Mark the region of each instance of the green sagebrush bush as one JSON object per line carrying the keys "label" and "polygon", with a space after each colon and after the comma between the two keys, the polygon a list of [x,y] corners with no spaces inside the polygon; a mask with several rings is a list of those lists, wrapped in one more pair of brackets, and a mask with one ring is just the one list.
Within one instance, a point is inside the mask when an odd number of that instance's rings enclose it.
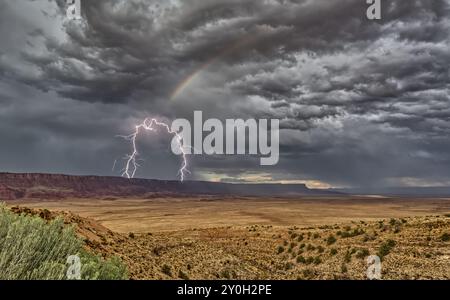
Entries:
{"label": "green sagebrush bush", "polygon": [[93,279],[104,280],[127,279],[127,271],[122,262],[117,258],[105,260],[84,250],[83,243],[76,235],[73,227],[65,226],[62,219],[58,219],[48,222],[38,217],[14,214],[0,203],[0,280],[60,280],[67,279],[66,274],[68,268],[67,258],[72,255],[79,255],[81,262],[81,277],[88,280]]}
{"label": "green sagebrush bush", "polygon": [[82,265],[81,272],[83,279],[88,280],[120,280],[127,279],[127,270],[125,265],[121,261],[119,257],[113,257],[108,260],[104,260],[99,256],[98,256],[85,251],[81,256],[81,261]]}

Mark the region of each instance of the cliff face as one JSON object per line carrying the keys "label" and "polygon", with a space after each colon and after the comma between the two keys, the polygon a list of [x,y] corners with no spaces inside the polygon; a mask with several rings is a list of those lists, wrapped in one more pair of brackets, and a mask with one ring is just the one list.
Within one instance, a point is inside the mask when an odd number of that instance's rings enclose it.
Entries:
{"label": "cliff face", "polygon": [[21,189],[14,189],[2,184],[0,184],[0,199],[9,200],[14,200],[22,198],[25,196],[25,191]]}
{"label": "cliff face", "polygon": [[22,198],[28,198],[57,199],[69,197],[79,197],[83,198],[92,197],[119,196],[123,197],[134,196],[139,196],[157,189],[156,181],[129,180],[124,178],[108,177],[84,176],[75,176],[52,174],[22,174],[0,173],[0,199],[11,200]]}
{"label": "cliff face", "polygon": [[24,198],[55,199],[70,197],[84,198],[93,197],[151,197],[156,194],[161,195],[225,195],[248,196],[282,196],[308,194],[327,194],[328,192],[311,190],[301,184],[291,185],[269,184],[231,184],[207,182],[186,182],[139,179],[128,179],[119,177],[77,176],[50,174],[22,174],[0,173],[0,200],[14,200]]}

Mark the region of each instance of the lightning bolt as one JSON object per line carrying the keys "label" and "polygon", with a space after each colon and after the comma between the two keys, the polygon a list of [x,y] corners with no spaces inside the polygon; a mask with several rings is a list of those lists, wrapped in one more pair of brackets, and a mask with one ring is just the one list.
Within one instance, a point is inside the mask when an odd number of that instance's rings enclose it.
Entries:
{"label": "lightning bolt", "polygon": [[185,180],[187,174],[191,172],[187,169],[188,165],[187,156],[188,154],[186,150],[187,147],[184,146],[182,136],[177,132],[170,129],[169,125],[156,119],[145,119],[140,125],[136,125],[134,133],[128,136],[120,136],[127,140],[131,141],[132,147],[132,153],[125,157],[126,163],[123,171],[122,176],[130,179],[135,177],[136,172],[139,166],[137,159],[139,155],[137,148],[137,139],[141,131],[147,131],[156,132],[158,127],[166,130],[168,134],[175,136],[176,143],[179,149],[182,154],[182,163],[178,173],[181,183]]}

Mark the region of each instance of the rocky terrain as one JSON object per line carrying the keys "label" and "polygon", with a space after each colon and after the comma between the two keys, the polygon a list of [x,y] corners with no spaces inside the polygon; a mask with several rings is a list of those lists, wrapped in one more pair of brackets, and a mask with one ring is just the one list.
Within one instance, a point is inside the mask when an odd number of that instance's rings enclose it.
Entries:
{"label": "rocky terrain", "polygon": [[106,257],[113,255],[121,257],[128,267],[132,279],[366,279],[367,264],[366,259],[369,255],[379,255],[382,260],[382,279],[450,279],[450,214],[415,217],[385,219],[373,222],[355,221],[344,224],[334,224],[304,227],[260,225],[215,227],[216,228],[182,230],[169,232],[156,232],[119,234],[108,229],[94,221],[66,212],[51,212],[47,210],[13,207],[12,211],[40,216],[48,220],[61,215],[67,224],[75,224],[79,235],[85,239],[86,246]]}

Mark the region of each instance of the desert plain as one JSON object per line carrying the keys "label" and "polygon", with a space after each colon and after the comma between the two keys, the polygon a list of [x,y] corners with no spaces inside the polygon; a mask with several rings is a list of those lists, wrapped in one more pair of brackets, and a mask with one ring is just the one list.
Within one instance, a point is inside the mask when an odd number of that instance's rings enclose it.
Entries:
{"label": "desert plain", "polygon": [[42,199],[7,201],[7,205],[21,212],[28,210],[33,213],[70,216],[69,221],[79,227],[79,233],[86,241],[87,246],[105,256],[118,255],[127,265],[132,279],[367,279],[367,256],[378,255],[382,262],[382,279],[450,279],[450,198],[359,196],[344,196],[282,197],[272,198],[208,196],[201,197],[105,198],[46,200]]}

